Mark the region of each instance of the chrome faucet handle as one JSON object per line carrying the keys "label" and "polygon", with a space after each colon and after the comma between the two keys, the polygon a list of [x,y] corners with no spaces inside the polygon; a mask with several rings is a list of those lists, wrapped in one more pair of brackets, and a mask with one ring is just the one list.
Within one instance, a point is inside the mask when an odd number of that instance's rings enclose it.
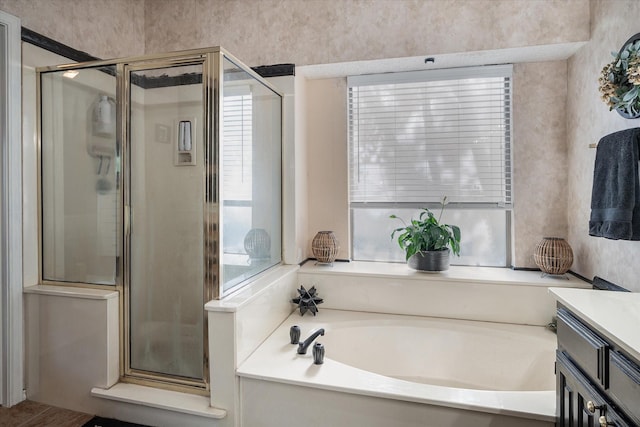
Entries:
{"label": "chrome faucet handle", "polygon": [[299,342],[301,331],[299,326],[295,325],[291,326],[289,333],[290,335],[290,343],[293,344],[298,344]]}

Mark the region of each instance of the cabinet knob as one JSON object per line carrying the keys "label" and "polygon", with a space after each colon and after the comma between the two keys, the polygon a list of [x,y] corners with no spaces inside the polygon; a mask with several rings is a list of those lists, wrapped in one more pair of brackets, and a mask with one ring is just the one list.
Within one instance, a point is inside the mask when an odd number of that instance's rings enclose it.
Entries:
{"label": "cabinet knob", "polygon": [[593,414],[598,409],[602,409],[606,406],[604,405],[595,405],[593,401],[587,401],[586,405],[587,411]]}
{"label": "cabinet knob", "polygon": [[607,417],[603,415],[599,417],[599,423],[601,427],[611,426],[615,426],[615,424],[613,423],[607,422],[609,421],[605,418]]}

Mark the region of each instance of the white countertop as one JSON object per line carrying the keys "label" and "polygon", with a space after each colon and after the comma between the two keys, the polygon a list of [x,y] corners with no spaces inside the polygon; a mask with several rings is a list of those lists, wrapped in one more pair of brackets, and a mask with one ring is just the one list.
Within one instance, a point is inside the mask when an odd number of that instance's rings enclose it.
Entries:
{"label": "white countertop", "polygon": [[640,361],[640,293],[560,288],[551,288],[550,293],[561,303],[571,310],[589,325],[600,333],[635,359]]}

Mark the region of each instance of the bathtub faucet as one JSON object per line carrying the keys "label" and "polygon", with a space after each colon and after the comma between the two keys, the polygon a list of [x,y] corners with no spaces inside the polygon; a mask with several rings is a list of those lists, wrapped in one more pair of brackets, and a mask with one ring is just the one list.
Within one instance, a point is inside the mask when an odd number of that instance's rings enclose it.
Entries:
{"label": "bathtub faucet", "polygon": [[304,342],[299,342],[298,345],[297,353],[300,354],[306,354],[307,349],[313,342],[318,336],[324,336],[325,330],[321,328],[312,333]]}

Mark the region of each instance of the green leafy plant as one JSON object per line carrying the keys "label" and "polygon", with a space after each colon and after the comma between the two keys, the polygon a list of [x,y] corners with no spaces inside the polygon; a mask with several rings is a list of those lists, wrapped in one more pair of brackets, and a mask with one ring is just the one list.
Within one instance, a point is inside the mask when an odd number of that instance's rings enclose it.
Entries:
{"label": "green leafy plant", "polygon": [[460,250],[460,230],[458,226],[445,224],[441,224],[440,221],[446,202],[446,197],[444,197],[441,203],[442,207],[438,218],[428,209],[424,207],[418,219],[411,219],[410,223],[408,224],[396,215],[391,215],[390,218],[401,220],[405,226],[393,230],[391,236],[392,240],[398,234],[397,240],[400,247],[405,251],[407,261],[414,253],[429,251],[439,251],[448,249],[449,247],[454,254],[459,256]]}
{"label": "green leafy plant", "polygon": [[601,99],[609,106],[610,110],[615,109],[621,110],[633,116],[640,114],[640,40],[626,44],[619,52],[611,52],[615,59],[603,68],[599,80],[599,90],[601,94]]}

